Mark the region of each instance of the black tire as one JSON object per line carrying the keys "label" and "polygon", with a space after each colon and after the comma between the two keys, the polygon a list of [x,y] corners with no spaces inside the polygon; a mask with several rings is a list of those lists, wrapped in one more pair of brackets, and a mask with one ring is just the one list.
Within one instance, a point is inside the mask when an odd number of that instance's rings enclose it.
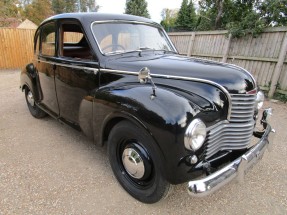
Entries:
{"label": "black tire", "polygon": [[[161,158],[159,150],[152,138],[145,130],[138,127],[132,123],[127,121],[122,121],[114,126],[109,135],[108,142],[108,151],[110,164],[117,179],[122,186],[131,196],[140,201],[146,203],[154,203],[166,197],[170,190],[171,186],[162,175],[161,168]],[[136,170],[135,174],[138,178],[133,177],[126,168],[124,164],[123,154],[126,149],[138,153],[142,160],[142,164],[144,167],[143,176],[141,175],[141,171]],[[129,158],[125,161],[135,161],[129,157]],[[138,168],[138,165],[133,166]]]}
{"label": "black tire", "polygon": [[32,116],[38,119],[41,118],[45,117],[47,114],[36,105],[34,101],[32,105],[31,98],[31,97],[29,99],[29,96],[33,96],[32,97],[32,100],[34,100],[34,97],[32,93],[28,87],[25,87],[25,97],[28,108]]}

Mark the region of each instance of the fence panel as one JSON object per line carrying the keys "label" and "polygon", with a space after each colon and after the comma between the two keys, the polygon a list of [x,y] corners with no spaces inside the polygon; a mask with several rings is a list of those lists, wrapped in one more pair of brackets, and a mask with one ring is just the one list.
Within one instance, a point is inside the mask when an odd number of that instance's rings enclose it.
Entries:
{"label": "fence panel", "polygon": [[35,30],[28,29],[6,28],[0,28],[0,69],[21,68],[23,67],[33,59],[33,39],[35,31]]}

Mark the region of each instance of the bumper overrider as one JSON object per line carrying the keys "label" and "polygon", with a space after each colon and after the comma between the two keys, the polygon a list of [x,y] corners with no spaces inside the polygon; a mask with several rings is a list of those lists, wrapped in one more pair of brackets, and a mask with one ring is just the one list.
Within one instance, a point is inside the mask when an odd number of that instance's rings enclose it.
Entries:
{"label": "bumper overrider", "polygon": [[254,135],[261,139],[251,148],[244,154],[226,166],[215,172],[201,179],[188,182],[188,190],[189,194],[196,197],[200,197],[208,195],[212,193],[232,180],[237,177],[240,182],[243,181],[245,173],[262,158],[266,148],[270,149],[270,145],[273,140],[274,135],[275,131],[268,122],[270,117],[272,114],[272,110],[271,108],[264,110],[263,115],[261,121],[265,130],[262,132],[258,132]]}

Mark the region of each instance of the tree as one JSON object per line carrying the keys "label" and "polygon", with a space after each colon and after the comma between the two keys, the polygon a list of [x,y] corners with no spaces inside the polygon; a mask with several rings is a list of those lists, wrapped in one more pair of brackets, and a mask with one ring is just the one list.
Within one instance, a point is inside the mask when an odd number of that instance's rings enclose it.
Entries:
{"label": "tree", "polygon": [[98,12],[99,8],[99,6],[96,2],[96,0],[87,0],[87,3],[86,4],[89,12]]}
{"label": "tree", "polygon": [[14,17],[18,17],[18,12],[17,8],[15,4],[15,1],[11,0],[7,0],[5,1],[1,1],[0,4],[0,27],[6,27],[8,26],[16,20],[14,19],[10,19],[8,18]]}
{"label": "tree", "polygon": [[226,18],[227,14],[226,12],[229,11],[229,7],[230,3],[233,0],[202,0],[200,1],[199,2],[199,14],[198,29],[203,30],[211,30],[224,29],[225,27],[225,20],[229,20]]}
{"label": "tree", "polygon": [[287,26],[287,0],[260,0],[258,1],[257,10],[259,11],[260,15],[264,20],[268,26]]}
{"label": "tree", "polygon": [[36,24],[39,25],[43,20],[47,18],[53,14],[53,12],[51,8],[51,4],[50,0],[33,0],[31,4],[27,5],[24,9],[23,13],[25,18],[27,18],[32,21]]}
{"label": "tree", "polygon": [[66,1],[62,0],[52,0],[52,9],[56,15],[57,14],[64,13],[66,9],[65,6]]}
{"label": "tree", "polygon": [[176,20],[176,27],[180,30],[194,30],[196,27],[197,20],[197,16],[195,10],[192,0],[183,0],[181,6],[180,10],[179,10],[177,19]]}
{"label": "tree", "polygon": [[128,14],[150,18],[150,16],[147,7],[147,2],[144,0],[127,0],[126,3],[125,13]]}
{"label": "tree", "polygon": [[53,10],[55,14],[65,13],[74,12],[88,12],[86,11],[93,12],[97,12],[99,8],[100,7],[96,4],[95,0],[68,0],[70,1],[62,0],[52,0],[52,10]]}
{"label": "tree", "polygon": [[256,36],[263,31],[264,27],[266,26],[265,22],[260,15],[257,5],[258,0],[200,0],[199,3],[199,16],[200,16],[199,20],[198,29],[201,30],[227,29],[234,37],[240,37],[249,34]]}
{"label": "tree", "polygon": [[[19,2],[16,0],[5,0],[0,2],[0,12],[1,16],[0,18],[4,19],[6,18],[17,17],[18,15],[18,9],[16,5]],[[5,20],[1,21],[1,22],[0,26],[3,27],[7,25],[9,25],[9,23],[6,23]]]}
{"label": "tree", "polygon": [[173,10],[166,8],[164,8],[161,13],[162,19],[161,23],[160,24],[164,27],[166,31],[170,31],[170,29],[175,27],[175,23],[177,18],[178,11],[177,10]]}
{"label": "tree", "polygon": [[256,4],[257,0],[247,0],[243,1],[239,0],[234,0],[229,2],[229,4],[227,8],[227,16],[225,17],[224,24],[225,29],[229,30],[229,33],[231,33],[233,37],[241,37],[250,34],[255,37],[261,33],[266,26],[264,20],[261,19],[260,15],[256,9]]}
{"label": "tree", "polygon": [[79,6],[77,5],[78,1],[76,0],[71,0],[67,1],[65,0],[52,0],[52,10],[53,10],[55,14],[66,13],[75,12],[79,10]]}
{"label": "tree", "polygon": [[100,7],[96,4],[95,0],[82,0],[80,1],[81,5],[81,12],[97,12],[99,8]]}
{"label": "tree", "polygon": [[245,36],[249,34],[253,36],[253,37],[257,37],[259,34],[263,32],[263,30],[266,26],[264,20],[260,19],[260,15],[253,11],[252,12],[246,13],[242,18],[240,21],[235,21],[228,23],[227,22],[226,28],[233,37],[237,37],[237,38]]}

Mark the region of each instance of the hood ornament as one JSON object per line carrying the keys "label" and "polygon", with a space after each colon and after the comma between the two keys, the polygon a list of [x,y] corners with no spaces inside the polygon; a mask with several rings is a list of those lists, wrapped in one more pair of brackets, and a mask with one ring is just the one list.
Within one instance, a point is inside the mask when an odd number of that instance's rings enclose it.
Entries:
{"label": "hood ornament", "polygon": [[150,98],[153,100],[156,96],[155,92],[156,88],[156,85],[154,83],[150,74],[150,70],[146,67],[145,67],[141,69],[138,74],[138,79],[141,84],[146,84],[149,80],[152,86],[152,89],[153,91]]}

